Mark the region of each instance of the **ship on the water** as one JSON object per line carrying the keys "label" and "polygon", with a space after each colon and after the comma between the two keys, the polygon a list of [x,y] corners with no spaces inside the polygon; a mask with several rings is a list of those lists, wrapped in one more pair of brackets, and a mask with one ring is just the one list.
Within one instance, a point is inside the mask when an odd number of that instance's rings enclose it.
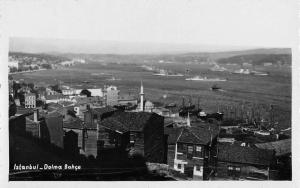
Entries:
{"label": "ship on the water", "polygon": [[122,79],[118,78],[117,78],[113,76],[114,77],[112,77],[108,79],[105,80],[109,81],[118,81]]}
{"label": "ship on the water", "polygon": [[218,91],[222,89],[222,88],[215,84],[211,87],[212,92],[213,91]]}
{"label": "ship on the water", "polygon": [[238,74],[250,74],[251,73],[249,69],[245,69],[241,68],[241,69],[233,71],[233,73]]}
{"label": "ship on the water", "polygon": [[209,78],[205,77],[195,76],[196,77],[187,78],[184,80],[191,81],[227,81],[227,79],[213,78]]}
{"label": "ship on the water", "polygon": [[251,71],[251,73],[250,74],[258,76],[267,76],[270,75],[266,72],[255,71]]}
{"label": "ship on the water", "polygon": [[224,67],[222,67],[217,64],[215,64],[214,67],[213,67],[209,70],[214,71],[223,72],[228,70]]}
{"label": "ship on the water", "polygon": [[173,77],[171,76],[175,77],[178,76],[176,77],[181,77],[185,75],[178,73],[173,73],[173,72],[162,69],[159,69],[159,72],[152,75],[159,76],[169,76]]}

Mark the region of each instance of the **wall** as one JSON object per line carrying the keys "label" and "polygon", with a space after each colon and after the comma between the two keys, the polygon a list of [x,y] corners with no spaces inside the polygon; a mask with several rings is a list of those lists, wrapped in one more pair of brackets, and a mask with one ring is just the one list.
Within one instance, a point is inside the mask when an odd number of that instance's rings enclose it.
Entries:
{"label": "wall", "polygon": [[63,127],[63,117],[61,116],[58,116],[54,117],[46,118],[46,125],[49,132],[50,140],[50,142],[58,146],[59,147],[63,148],[63,138],[64,134]]}
{"label": "wall", "polygon": [[165,159],[165,150],[168,148],[165,148],[164,139],[164,118],[160,116],[153,114],[147,123],[144,128],[144,155],[148,163],[149,162],[160,163],[165,163],[166,165],[167,161]]}
{"label": "wall", "polygon": [[[245,164],[234,163],[226,162],[219,161],[217,164],[217,177],[221,178],[232,179],[237,179],[241,178],[244,179],[248,177],[253,177],[266,180],[268,179],[268,175],[263,175],[255,174],[251,173],[252,170],[252,173],[254,169],[258,169],[262,170],[262,172],[268,173],[267,167],[257,167]],[[230,173],[228,170],[228,166],[231,166],[235,168],[238,167],[240,168],[240,173]]]}

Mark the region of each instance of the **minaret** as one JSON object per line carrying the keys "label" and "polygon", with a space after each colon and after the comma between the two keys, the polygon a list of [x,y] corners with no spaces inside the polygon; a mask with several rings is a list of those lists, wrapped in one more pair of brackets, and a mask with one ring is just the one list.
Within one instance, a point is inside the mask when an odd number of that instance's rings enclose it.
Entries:
{"label": "minaret", "polygon": [[189,112],[188,113],[187,122],[187,126],[190,127],[191,127],[190,119]]}
{"label": "minaret", "polygon": [[143,84],[141,80],[140,96],[140,111],[144,111],[144,97]]}

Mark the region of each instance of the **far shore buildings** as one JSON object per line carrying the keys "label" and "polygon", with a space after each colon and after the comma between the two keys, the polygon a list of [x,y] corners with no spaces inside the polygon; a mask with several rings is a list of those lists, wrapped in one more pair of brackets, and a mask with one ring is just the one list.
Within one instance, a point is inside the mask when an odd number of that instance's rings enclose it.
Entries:
{"label": "far shore buildings", "polygon": [[9,60],[8,63],[8,67],[11,68],[13,67],[17,69],[19,68],[19,62],[15,60]]}

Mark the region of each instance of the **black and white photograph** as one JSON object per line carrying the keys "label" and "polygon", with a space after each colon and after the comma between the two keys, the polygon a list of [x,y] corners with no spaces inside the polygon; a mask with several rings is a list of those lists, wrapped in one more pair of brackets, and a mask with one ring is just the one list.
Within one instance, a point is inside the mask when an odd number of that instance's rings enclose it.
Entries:
{"label": "black and white photograph", "polygon": [[7,150],[2,150],[7,157],[6,168],[8,181],[145,181],[185,181],[295,181],[294,171],[300,160],[293,161],[292,146],[294,135],[298,114],[292,114],[294,84],[299,84],[299,80],[291,82],[297,55],[297,1],[291,0],[185,0],[168,1],[146,0],[86,1],[78,0],[56,1],[16,0],[5,2],[3,19],[5,28],[6,48],[1,69],[6,82],[1,82],[1,89],[7,89],[1,115],[9,118],[1,129]]}

